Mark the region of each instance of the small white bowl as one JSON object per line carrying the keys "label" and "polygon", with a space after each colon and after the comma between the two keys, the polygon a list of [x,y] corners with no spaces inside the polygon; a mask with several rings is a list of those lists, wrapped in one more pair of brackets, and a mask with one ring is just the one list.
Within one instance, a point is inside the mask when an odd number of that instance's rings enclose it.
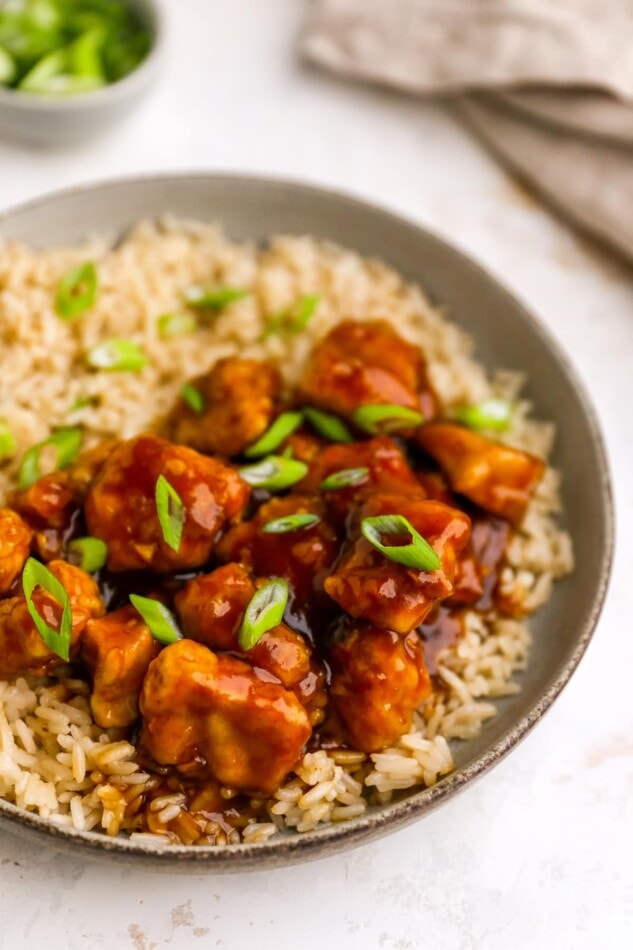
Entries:
{"label": "small white bowl", "polygon": [[123,79],[95,90],[65,97],[48,97],[0,87],[0,138],[9,139],[31,145],[46,146],[62,146],[98,136],[131,110],[147,91],[158,70],[162,45],[162,19],[158,3],[153,0],[127,0],[128,5],[136,10],[150,34],[151,46],[144,60]]}

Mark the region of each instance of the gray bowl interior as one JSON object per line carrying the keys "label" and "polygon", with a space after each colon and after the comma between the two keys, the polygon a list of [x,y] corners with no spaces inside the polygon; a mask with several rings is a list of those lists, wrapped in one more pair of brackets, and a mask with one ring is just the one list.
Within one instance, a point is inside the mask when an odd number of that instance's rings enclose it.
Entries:
{"label": "gray bowl interior", "polygon": [[[364,254],[379,256],[422,285],[476,340],[478,358],[487,366],[519,369],[529,373],[527,393],[540,417],[556,420],[558,431],[553,463],[563,471],[564,523],[572,534],[576,557],[575,573],[558,585],[549,603],[533,619],[534,646],[528,669],[521,678],[522,692],[499,702],[499,715],[487,724],[478,738],[455,746],[456,772],[431,789],[410,794],[402,801],[353,822],[307,835],[275,839],[262,846],[244,846],[216,851],[176,848],[157,854],[94,834],[55,834],[58,844],[77,840],[97,850],[132,854],[148,863],[174,865],[180,861],[219,870],[239,870],[313,858],[392,830],[428,811],[498,761],[532,727],[566,683],[586,647],[599,613],[609,574],[613,528],[608,468],[599,428],[587,397],[567,362],[547,333],[508,293],[463,255],[423,230],[381,210],[340,195],[294,184],[235,177],[189,176],[118,182],[84,190],[62,193],[16,210],[0,220],[0,235],[42,247],[78,241],[89,232],[100,229],[122,233],[141,218],[168,213],[202,220],[222,221],[231,238],[261,240],[275,233],[311,234],[353,247]],[[0,811],[26,830],[51,829],[48,824],[2,803]]]}

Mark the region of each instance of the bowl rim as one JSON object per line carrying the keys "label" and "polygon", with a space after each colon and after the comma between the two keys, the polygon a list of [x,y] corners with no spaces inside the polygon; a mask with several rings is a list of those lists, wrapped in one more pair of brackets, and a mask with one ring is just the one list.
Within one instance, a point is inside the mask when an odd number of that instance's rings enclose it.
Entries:
{"label": "bowl rim", "polygon": [[276,864],[280,866],[318,859],[358,845],[371,838],[391,833],[434,809],[495,766],[533,729],[567,684],[588,647],[604,605],[612,570],[615,541],[615,516],[611,473],[602,428],[587,388],[560,344],[526,306],[469,254],[422,225],[374,201],[334,188],[282,176],[197,170],[120,176],[56,190],[17,204],[0,212],[0,231],[8,219],[53,202],[60,202],[95,191],[183,183],[253,185],[262,189],[278,189],[332,200],[357,213],[372,212],[431,240],[484,283],[492,286],[522,318],[542,345],[549,350],[583,411],[600,464],[599,494],[604,525],[604,553],[597,571],[592,604],[578,632],[575,648],[556,677],[543,690],[528,712],[513,722],[493,745],[487,747],[471,762],[440,779],[437,784],[354,819],[303,833],[219,848],[176,845],[160,847],[123,838],[110,838],[101,833],[64,828],[0,799],[0,820],[4,829],[15,832],[15,821],[31,833],[46,833],[51,844],[75,842],[85,855],[124,854],[130,859],[156,869],[198,872],[205,870],[241,873]]}
{"label": "bowl rim", "polygon": [[135,68],[120,79],[99,88],[66,96],[48,96],[37,93],[30,93],[0,85],[0,107],[29,112],[48,111],[52,113],[87,111],[93,107],[98,108],[100,104],[111,103],[125,99],[137,87],[142,86],[154,71],[164,51],[165,39],[165,16],[159,0],[135,0],[130,4],[129,0],[122,0],[126,5],[139,6],[151,19],[151,44],[145,56]]}

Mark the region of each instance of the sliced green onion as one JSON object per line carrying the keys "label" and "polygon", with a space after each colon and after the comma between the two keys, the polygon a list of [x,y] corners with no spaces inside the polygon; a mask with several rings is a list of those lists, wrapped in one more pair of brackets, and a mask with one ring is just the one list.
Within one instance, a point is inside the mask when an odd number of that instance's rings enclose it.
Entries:
{"label": "sliced green onion", "polygon": [[155,498],[158,517],[164,540],[174,551],[179,552],[185,520],[184,505],[178,493],[163,475],[159,475],[155,488]]}
{"label": "sliced green onion", "polygon": [[[22,577],[23,588],[29,613],[37,630],[49,649],[64,660],[68,662],[72,632],[72,614],[68,595],[62,584],[44,565],[32,558],[28,558],[24,567]],[[59,630],[52,628],[40,615],[32,599],[33,592],[36,587],[40,587],[53,597],[62,608],[62,615]]]}
{"label": "sliced green onion", "polygon": [[7,50],[0,46],[0,85],[8,85],[14,80],[18,73],[17,66],[14,59]]}
{"label": "sliced green onion", "polygon": [[238,470],[240,475],[247,483],[256,488],[267,489],[271,491],[282,490],[294,484],[304,478],[308,471],[308,466],[304,463],[294,459],[290,459],[279,456],[272,455],[261,461],[251,465],[242,467]]}
{"label": "sliced green onion", "polygon": [[95,369],[100,369],[108,371],[139,371],[147,364],[148,360],[137,344],[125,339],[112,339],[95,345],[86,353],[86,360],[89,366]]}
{"label": "sliced green onion", "polygon": [[94,305],[98,291],[98,272],[94,262],[88,261],[72,269],[61,278],[56,291],[55,304],[56,313],[64,319],[71,319],[76,318]]}
{"label": "sliced green onion", "polygon": [[139,10],[128,0],[0,0],[0,41],[15,61],[15,69],[0,74],[0,83],[38,93],[55,93],[90,88],[116,81],[134,69],[146,55],[151,45],[151,35]]}
{"label": "sliced green onion", "polygon": [[205,399],[203,393],[196,387],[189,383],[185,383],[181,388],[180,393],[182,400],[191,410],[200,415],[205,411]]}
{"label": "sliced green onion", "polygon": [[167,339],[174,338],[190,334],[196,330],[198,326],[197,320],[193,315],[185,313],[174,312],[160,315],[157,319],[157,328],[159,336],[163,339]]}
{"label": "sliced green onion", "polygon": [[265,533],[279,534],[292,532],[316,525],[321,520],[319,516],[311,513],[297,513],[275,519],[265,523],[262,527],[262,531]]}
{"label": "sliced green onion", "polygon": [[504,432],[510,427],[515,406],[510,401],[499,398],[491,398],[472,405],[455,409],[452,414],[454,419],[474,430],[488,430],[498,432]]}
{"label": "sliced green onion", "polygon": [[343,443],[353,442],[353,438],[347,427],[340,418],[332,414],[321,411],[311,407],[308,407],[303,410],[305,416],[317,433],[332,442]]}
{"label": "sliced green onion", "polygon": [[297,334],[305,329],[315,313],[321,301],[321,294],[312,294],[300,298],[292,305],[273,315],[268,321],[261,338],[265,339],[274,334],[287,335]]}
{"label": "sliced green onion", "polygon": [[55,431],[45,440],[29,448],[23,456],[18,476],[18,486],[20,490],[26,489],[41,477],[43,473],[40,464],[42,452],[50,446],[55,450],[53,464],[49,471],[59,470],[65,468],[73,462],[77,455],[81,446],[82,434],[81,429],[77,427],[65,427]]}
{"label": "sliced green onion", "polygon": [[100,53],[105,37],[105,31],[101,25],[84,31],[67,49],[68,65],[68,71],[73,77],[89,78],[92,82],[94,87],[105,84],[106,80],[103,69]]}
{"label": "sliced green onion", "polygon": [[191,307],[202,310],[219,310],[248,296],[249,291],[242,289],[230,287],[216,286],[191,285],[183,291],[183,299]]}
{"label": "sliced green onion", "polygon": [[35,93],[45,93],[54,91],[54,81],[65,74],[67,65],[67,50],[62,48],[53,51],[41,57],[20,81],[17,86],[21,91]]}
{"label": "sliced green onion", "polygon": [[73,563],[77,563],[80,568],[88,573],[94,573],[103,568],[106,562],[108,553],[107,545],[101,539],[94,537],[83,537],[72,540],[68,545],[68,550],[74,557]]}
{"label": "sliced green onion", "polygon": [[244,455],[248,458],[254,458],[270,454],[282,444],[299,426],[303,420],[303,412],[285,412],[278,416],[266,432],[254,443],[245,450]]}
{"label": "sliced green onion", "polygon": [[154,599],[130,593],[130,601],[143,619],[153,637],[162,644],[167,645],[174,643],[182,639],[182,634],[178,627],[175,617],[164,604]]}
{"label": "sliced green onion", "polygon": [[56,30],[60,24],[61,20],[60,0],[30,0],[27,5],[28,19],[34,26],[43,30]]}
{"label": "sliced green onion", "polygon": [[353,414],[353,421],[361,429],[371,434],[394,431],[405,428],[417,427],[423,423],[424,418],[421,413],[403,406],[392,404],[375,404],[358,407]]}
{"label": "sliced green onion", "polygon": [[90,406],[95,405],[97,401],[97,397],[93,395],[88,396],[78,397],[67,412],[72,413],[86,407]]}
{"label": "sliced green onion", "polygon": [[339,470],[331,474],[322,481],[319,487],[321,491],[327,491],[336,490],[357,485],[365,482],[369,474],[369,468],[365,467],[358,467]]}
{"label": "sliced green onion", "polygon": [[[390,560],[410,568],[426,571],[433,571],[441,568],[441,561],[437,554],[428,542],[422,537],[405,517],[400,515],[387,515],[362,518],[361,531],[364,537],[378,550]],[[404,537],[411,539],[405,544],[385,544],[383,539],[390,536],[394,537],[400,540]]]}
{"label": "sliced green onion", "polygon": [[289,595],[289,588],[287,582],[279,577],[270,580],[258,589],[247,606],[240,630],[238,642],[241,649],[245,651],[252,650],[264,633],[281,623]]}
{"label": "sliced green onion", "polygon": [[17,444],[14,436],[6,422],[0,419],[0,459],[12,456],[16,452]]}

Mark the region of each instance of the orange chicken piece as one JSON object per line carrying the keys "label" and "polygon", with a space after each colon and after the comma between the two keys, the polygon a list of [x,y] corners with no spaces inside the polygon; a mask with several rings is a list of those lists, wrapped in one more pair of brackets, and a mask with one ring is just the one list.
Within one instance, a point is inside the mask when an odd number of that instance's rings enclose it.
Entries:
{"label": "orange chicken piece", "polygon": [[391,561],[362,536],[358,537],[340,559],[334,572],[325,582],[325,590],[345,611],[355,617],[362,617],[379,626],[405,634],[420,625],[437,602],[452,594],[457,558],[470,536],[470,519],[462,512],[436,501],[411,499],[396,495],[374,495],[364,504],[359,517],[398,514],[404,516],[429,543],[440,558],[442,568],[431,571],[413,569]]}
{"label": "orange chicken piece", "polygon": [[[24,593],[15,596],[0,601],[0,676],[9,676],[21,673],[44,675],[65,662],[48,648],[30,617]],[[64,561],[56,560],[49,563],[48,568],[62,585],[68,594],[72,615],[71,658],[76,655],[81,637],[89,620],[103,615],[105,609],[93,578],[79,568]],[[37,587],[31,597],[38,612],[53,629],[58,629],[61,619],[62,607],[49,593]]]}
{"label": "orange chicken piece", "polygon": [[[249,496],[249,488],[235,470],[216,459],[204,456],[184,446],[177,446],[155,436],[144,435],[117,445],[91,487],[85,502],[85,514],[89,533],[104,540],[108,547],[108,568],[113,571],[147,569],[162,572],[195,567],[205,563],[210,557],[218,531],[228,522],[239,516]],[[184,523],[179,551],[173,550],[164,539],[156,508],[155,487],[161,474],[181,497],[184,513]]]}
{"label": "orange chicken piece", "polygon": [[33,529],[63,529],[68,526],[73,511],[77,506],[74,490],[66,471],[56,471],[41,477],[25,489],[13,493],[9,496],[10,504],[16,509]]}
{"label": "orange chicken piece", "polygon": [[233,563],[219,568],[209,574],[196,576],[176,595],[175,602],[183,631],[186,636],[204,644],[214,651],[230,651],[239,655],[245,662],[274,676],[285,688],[293,690],[304,705],[311,710],[325,706],[324,672],[313,657],[311,648],[305,638],[282,623],[266,632],[249,652],[243,652],[239,645],[239,631],[245,610],[256,591],[256,584],[242,565]]}
{"label": "orange chicken piece", "polygon": [[[316,496],[293,495],[282,498],[275,498],[261,506],[253,519],[231,528],[217,545],[217,556],[224,561],[240,561],[257,575],[283,577],[288,581],[295,599],[302,605],[310,604],[314,594],[322,591],[324,578],[339,554],[339,543],[336,532],[326,519],[324,502]],[[322,520],[312,526],[281,534],[262,533],[262,526],[269,521],[297,513],[310,513],[318,515]]]}
{"label": "orange chicken piece", "polygon": [[139,716],[138,701],[144,678],[150,663],[158,654],[160,647],[136,610],[130,604],[99,619],[90,620],[82,637],[81,654],[92,676],[91,707],[96,723],[103,728],[131,726]]}
{"label": "orange chicken piece", "polygon": [[425,665],[422,645],[417,633],[413,632],[403,638],[394,632],[370,626],[357,626],[344,640],[333,647],[330,656],[332,670],[331,699],[353,747],[368,752],[374,752],[390,745],[406,732],[412,723],[414,711],[431,694],[431,681]]}
{"label": "orange chicken piece", "polygon": [[143,686],[140,703],[143,719],[142,744],[159,764],[175,766],[186,773],[213,778],[226,785],[255,794],[269,794],[279,786],[296,763],[311,733],[308,715],[296,696],[278,683],[263,681],[249,665],[230,655],[217,655],[201,644],[188,640],[182,640],[165,648],[151,664]]}
{"label": "orange chicken piece", "polygon": [[227,651],[236,649],[239,631],[244,613],[256,589],[250,574],[241,564],[229,563],[208,574],[199,575],[188,581],[175,597],[175,604],[184,634],[214,650]]}
{"label": "orange chicken piece", "polygon": [[0,597],[8,592],[13,582],[20,573],[29,555],[32,533],[29,527],[15,511],[7,508],[0,508]]}
{"label": "orange chicken piece", "polygon": [[363,442],[330,445],[321,452],[311,464],[308,474],[296,487],[296,491],[303,493],[318,492],[323,481],[336,472],[347,469],[368,468],[368,474],[357,484],[321,492],[332,514],[340,523],[346,519],[351,509],[376,492],[394,492],[405,493],[412,497],[426,498],[426,492],[413,473],[402,451],[390,437],[382,435]]}
{"label": "orange chicken piece", "polygon": [[64,533],[70,528],[73,516],[81,505],[89,486],[114,446],[116,440],[107,440],[91,448],[83,451],[70,466],[61,471],[55,471],[42,476],[25,489],[12,492],[9,497],[10,503],[34,531],[33,546],[42,560],[47,561],[60,558],[64,544]]}
{"label": "orange chicken piece", "polygon": [[424,361],[419,349],[400,338],[388,323],[380,320],[361,322],[348,320],[339,324],[315,347],[298,388],[299,401],[351,418],[358,406],[370,404],[394,404],[421,411],[427,420],[435,413],[435,399],[427,379]]}
{"label": "orange chicken piece", "polygon": [[270,425],[279,408],[282,380],[279,371],[268,362],[232,357],[218,361],[208,373],[192,381],[205,400],[205,409],[200,415],[181,402],[172,413],[171,426],[174,440],[206,453],[215,453],[226,456],[239,455],[262,435]]}
{"label": "orange chicken piece", "polygon": [[545,471],[545,462],[523,451],[500,444],[466,428],[448,423],[430,423],[420,428],[416,437],[421,447],[436,460],[447,476],[454,491],[461,493],[490,513],[506,519],[515,524],[521,521],[528,503]]}

